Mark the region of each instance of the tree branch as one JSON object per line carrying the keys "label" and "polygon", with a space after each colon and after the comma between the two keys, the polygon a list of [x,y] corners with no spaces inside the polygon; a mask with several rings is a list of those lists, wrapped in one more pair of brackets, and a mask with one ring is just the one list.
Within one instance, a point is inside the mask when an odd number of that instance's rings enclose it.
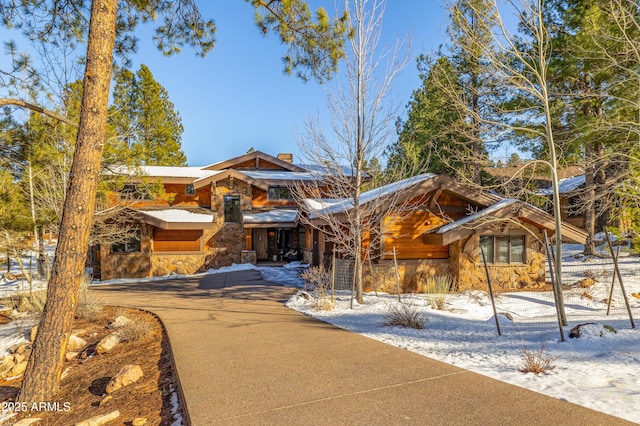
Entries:
{"label": "tree branch", "polygon": [[17,106],[31,110],[40,113],[49,117],[57,120],[77,128],[79,124],[63,116],[52,111],[34,104],[23,101],[18,99],[8,98],[0,98],[0,107],[11,105],[13,106]]}

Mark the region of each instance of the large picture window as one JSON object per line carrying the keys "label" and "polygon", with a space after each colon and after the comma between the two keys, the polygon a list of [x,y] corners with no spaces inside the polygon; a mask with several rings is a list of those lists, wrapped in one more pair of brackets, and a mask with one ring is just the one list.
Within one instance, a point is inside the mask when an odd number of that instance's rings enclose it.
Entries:
{"label": "large picture window", "polygon": [[110,249],[111,253],[131,253],[140,252],[141,248],[141,232],[139,228],[135,228],[132,232],[131,238],[126,242],[112,244]]}
{"label": "large picture window", "polygon": [[225,222],[238,223],[242,223],[242,218],[240,206],[240,196],[224,196],[224,214]]}
{"label": "large picture window", "polygon": [[290,188],[283,186],[270,186],[268,189],[268,201],[288,201],[293,200],[293,197]]}
{"label": "large picture window", "polygon": [[486,258],[487,263],[500,263],[505,264],[524,263],[525,259],[525,235],[512,235],[510,236],[480,236],[480,246],[483,250]]}

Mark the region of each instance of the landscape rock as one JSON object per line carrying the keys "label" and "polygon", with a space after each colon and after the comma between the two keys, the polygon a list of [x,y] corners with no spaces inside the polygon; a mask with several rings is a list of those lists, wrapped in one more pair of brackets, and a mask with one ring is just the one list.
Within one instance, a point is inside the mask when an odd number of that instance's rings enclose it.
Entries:
{"label": "landscape rock", "polygon": [[597,283],[596,282],[593,278],[585,278],[575,283],[581,288],[588,288],[593,286]]}
{"label": "landscape rock", "polygon": [[115,328],[120,328],[132,325],[133,323],[134,322],[125,316],[119,315],[121,316],[116,317],[114,321],[110,323],[107,327],[112,329]]}
{"label": "landscape rock", "polygon": [[73,351],[68,351],[65,357],[67,361],[70,361],[78,358],[79,352]]}
{"label": "landscape rock", "polygon": [[0,366],[0,378],[4,378],[8,377],[8,374],[11,369],[15,366],[15,362],[13,356],[11,355],[4,358],[1,365]]}
{"label": "landscape rock", "polygon": [[30,342],[22,342],[24,343],[19,343],[15,345],[10,348],[9,352],[13,354],[19,354],[21,355],[26,353],[30,351],[32,347],[32,343]]}
{"label": "landscape rock", "polygon": [[27,362],[28,361],[24,360],[19,363],[13,366],[9,371],[7,375],[7,377],[13,377],[22,375],[26,369],[27,365]]}
{"label": "landscape rock", "polygon": [[148,422],[147,418],[134,418],[131,424],[133,425],[131,426],[144,426],[148,424]]}
{"label": "landscape rock", "polygon": [[64,369],[61,375],[61,379],[63,379],[69,374],[72,369],[71,367],[68,367]]}
{"label": "landscape rock", "polygon": [[108,395],[102,399],[99,404],[99,407],[101,407],[111,401],[114,398],[110,395]]}
{"label": "landscape rock", "polygon": [[26,419],[22,419],[17,422],[12,425],[14,426],[27,426],[32,425],[38,423],[43,419],[40,418],[24,418]]}
{"label": "landscape rock", "polygon": [[121,340],[119,335],[115,332],[108,335],[99,341],[96,347],[95,352],[96,354],[101,355],[109,352],[119,344]]}
{"label": "landscape rock", "polygon": [[143,375],[143,371],[139,365],[126,365],[109,381],[106,387],[106,393],[110,394],[121,388],[129,385],[135,382],[140,379]]}
{"label": "landscape rock", "polygon": [[100,426],[112,421],[116,419],[120,416],[120,412],[117,410],[106,414],[95,416],[91,418],[81,422],[76,423],[75,426]]}
{"label": "landscape rock", "polygon": [[74,334],[73,333],[69,339],[69,341],[67,349],[69,351],[79,351],[84,348],[87,344],[87,342],[83,339]]}

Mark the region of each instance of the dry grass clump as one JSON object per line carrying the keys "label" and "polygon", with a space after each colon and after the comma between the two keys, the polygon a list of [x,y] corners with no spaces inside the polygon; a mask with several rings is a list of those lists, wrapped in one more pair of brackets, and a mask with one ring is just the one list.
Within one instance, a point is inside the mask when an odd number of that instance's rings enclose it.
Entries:
{"label": "dry grass clump", "polygon": [[3,303],[4,304],[9,306],[21,313],[25,313],[39,316],[42,314],[46,300],[46,290],[39,290],[29,293],[22,293],[9,296]]}
{"label": "dry grass clump", "polygon": [[301,276],[305,281],[305,289],[309,290],[313,297],[312,305],[315,309],[322,310],[332,310],[335,305],[335,301],[331,292],[331,274],[329,270],[328,272],[322,265],[318,267],[313,266],[301,274]]}
{"label": "dry grass clump", "polygon": [[131,322],[118,329],[117,333],[121,340],[125,342],[144,341],[150,336],[154,328],[153,324],[146,321],[131,321]]}
{"label": "dry grass clump", "polygon": [[384,317],[383,325],[393,327],[400,327],[418,329],[423,329],[426,321],[423,315],[419,311],[416,306],[409,304],[398,303],[388,305],[388,310]]}
{"label": "dry grass clump", "polygon": [[446,274],[446,275],[431,276],[427,277],[425,281],[422,285],[423,290],[431,307],[438,310],[444,310],[447,297],[455,287],[455,279],[450,275]]}
{"label": "dry grass clump", "polygon": [[89,292],[89,286],[91,282],[91,278],[87,275],[85,275],[82,280],[78,305],[76,311],[76,317],[82,319],[88,319],[95,318],[103,313],[104,306],[104,302],[98,298],[92,293]]}
{"label": "dry grass clump", "polygon": [[531,351],[526,348],[522,348],[522,355],[524,362],[524,366],[519,370],[524,373],[533,373],[535,374],[546,373],[555,368],[555,364],[554,363],[557,358],[549,355],[546,350],[544,343],[539,350]]}

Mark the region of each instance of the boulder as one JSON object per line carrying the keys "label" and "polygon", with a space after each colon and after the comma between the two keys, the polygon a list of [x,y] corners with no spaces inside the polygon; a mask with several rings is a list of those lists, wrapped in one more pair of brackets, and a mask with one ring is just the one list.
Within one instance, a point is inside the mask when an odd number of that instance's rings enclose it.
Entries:
{"label": "boulder", "polygon": [[119,344],[121,340],[117,332],[115,332],[108,335],[99,341],[96,347],[95,352],[96,354],[101,355],[109,352]]}
{"label": "boulder", "polygon": [[100,426],[108,423],[116,419],[120,416],[120,412],[117,410],[106,414],[95,416],[91,418],[81,422],[76,423],[75,426]]}
{"label": "boulder", "polygon": [[101,407],[109,402],[113,399],[113,396],[109,395],[106,395],[99,403],[99,407]]}
{"label": "boulder", "polygon": [[116,328],[120,328],[132,325],[133,321],[128,318],[124,316],[120,315],[121,316],[115,317],[117,318],[106,327],[112,329]]}
{"label": "boulder", "polygon": [[597,283],[596,282],[593,278],[586,278],[581,280],[576,283],[580,288],[588,288],[593,286]]}
{"label": "boulder", "polygon": [[121,388],[129,385],[134,383],[142,377],[143,377],[143,371],[139,365],[126,365],[107,383],[106,388],[106,393],[110,394]]}
{"label": "boulder", "polygon": [[87,344],[87,342],[83,339],[74,334],[72,334],[69,339],[67,350],[72,352],[79,351],[84,348]]}
{"label": "boulder", "polygon": [[7,375],[7,377],[13,377],[22,375],[26,369],[27,365],[27,362],[28,361],[24,360],[19,363],[13,366],[9,371]]}
{"label": "boulder", "polygon": [[66,354],[65,358],[67,361],[71,361],[78,358],[79,354],[79,352],[75,351],[70,351]]}

